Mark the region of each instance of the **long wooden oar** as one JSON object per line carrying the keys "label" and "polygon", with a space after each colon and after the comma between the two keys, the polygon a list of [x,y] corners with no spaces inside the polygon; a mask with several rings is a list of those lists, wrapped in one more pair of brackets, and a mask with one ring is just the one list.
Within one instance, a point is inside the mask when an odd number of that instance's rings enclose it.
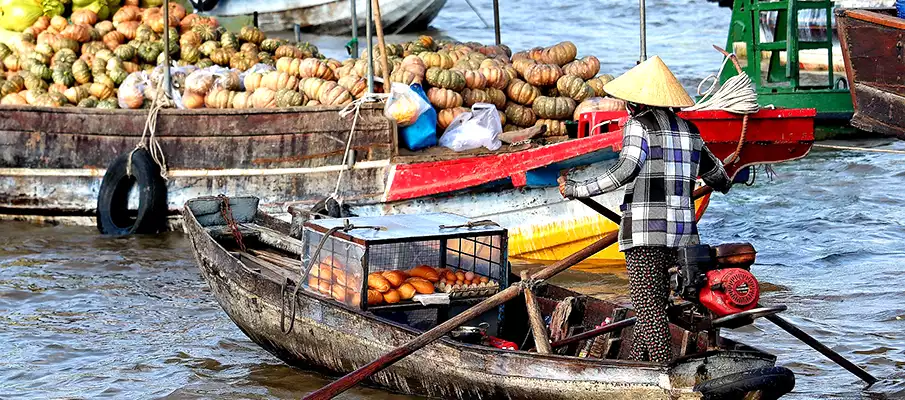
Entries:
{"label": "long wooden oar", "polygon": [[[421,348],[430,343],[442,337],[457,327],[494,308],[518,296],[521,291],[521,285],[513,285],[422,334],[414,339],[391,351],[385,355],[308,395],[303,399],[310,400],[321,400],[330,399]],[[536,280],[545,280],[562,272],[574,265],[616,243],[619,232],[614,231],[607,234],[597,241],[560,261],[556,262],[533,274],[530,278]],[[710,187],[703,187],[696,190],[694,194],[694,200],[712,192]]]}
{"label": "long wooden oar", "polygon": [[776,325],[834,362],[870,385],[878,381],[878,379],[866,371],[823,344],[790,322],[774,314],[764,317]]}

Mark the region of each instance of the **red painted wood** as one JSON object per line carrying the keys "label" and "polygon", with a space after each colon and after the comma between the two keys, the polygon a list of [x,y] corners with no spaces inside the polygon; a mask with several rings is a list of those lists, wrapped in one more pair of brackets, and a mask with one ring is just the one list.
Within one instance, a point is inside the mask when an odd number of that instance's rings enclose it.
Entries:
{"label": "red painted wood", "polygon": [[498,180],[509,178],[515,175],[609,147],[621,142],[621,133],[616,133],[566,141],[546,146],[534,147],[518,152],[443,161],[396,165],[395,172],[386,200],[390,201],[414,198],[465,189]]}
{"label": "red painted wood", "polygon": [[[522,151],[442,161],[407,164],[397,164],[386,197],[386,201],[403,200],[462,190],[502,179],[512,178],[513,186],[525,185],[525,172],[604,149],[621,150],[621,126],[616,125],[588,136],[588,127],[609,119],[625,119],[628,115],[623,111],[586,113],[581,116],[579,138],[551,145],[531,148]],[[815,109],[778,109],[774,110],[764,110],[749,116],[748,131],[740,160],[727,169],[732,174],[745,166],[760,163],[778,162],[803,157],[809,151],[813,140]],[[742,116],[721,111],[697,111],[679,113],[682,117],[693,121],[698,127],[704,140],[717,157],[724,159],[735,151],[741,132]]]}

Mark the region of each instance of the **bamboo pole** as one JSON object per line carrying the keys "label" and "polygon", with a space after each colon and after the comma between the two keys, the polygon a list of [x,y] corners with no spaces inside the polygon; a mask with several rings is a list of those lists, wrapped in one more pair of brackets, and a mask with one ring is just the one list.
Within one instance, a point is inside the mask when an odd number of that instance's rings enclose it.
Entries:
{"label": "bamboo pole", "polygon": [[[550,342],[540,309],[536,298],[531,289],[525,287],[523,290],[533,338],[534,336],[535,347],[540,354],[548,354],[552,353]],[[528,281],[528,276],[527,271],[522,271],[521,275],[522,281]]]}
{"label": "bamboo pole", "polygon": [[380,58],[382,69],[384,93],[389,93],[391,88],[389,76],[389,66],[383,27],[380,8],[378,0],[372,0],[375,26],[378,37],[378,44],[380,52]]}
{"label": "bamboo pole", "polygon": [[163,9],[163,17],[165,26],[163,38],[165,51],[164,64],[164,89],[166,94],[169,99],[173,99],[172,88],[172,80],[170,68],[169,27],[169,0],[164,0]]}
{"label": "bamboo pole", "polygon": [[373,24],[372,11],[372,1],[366,1],[366,40],[367,62],[367,87],[368,93],[374,93],[374,86],[373,51],[373,35],[372,28]]}

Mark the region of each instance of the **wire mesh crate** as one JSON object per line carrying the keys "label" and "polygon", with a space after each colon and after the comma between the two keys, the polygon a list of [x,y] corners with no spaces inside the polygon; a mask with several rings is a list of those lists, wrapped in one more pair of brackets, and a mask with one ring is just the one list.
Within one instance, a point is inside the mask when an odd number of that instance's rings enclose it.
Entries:
{"label": "wire mesh crate", "polygon": [[452,300],[486,297],[492,295],[508,285],[509,266],[507,254],[507,230],[489,221],[474,222],[458,215],[446,213],[312,220],[305,223],[302,234],[304,246],[303,265],[309,266],[304,284],[307,290],[360,309],[379,307],[419,306],[426,303],[447,304]]}

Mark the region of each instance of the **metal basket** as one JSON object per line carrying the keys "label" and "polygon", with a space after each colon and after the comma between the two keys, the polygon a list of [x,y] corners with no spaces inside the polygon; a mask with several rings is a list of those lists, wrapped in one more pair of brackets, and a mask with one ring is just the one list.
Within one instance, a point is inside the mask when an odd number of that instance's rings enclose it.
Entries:
{"label": "metal basket", "polygon": [[[303,284],[308,291],[327,297],[353,307],[368,308],[368,286],[368,274],[397,270],[405,272],[419,266],[426,266],[474,276],[471,285],[461,285],[448,293],[451,300],[492,295],[508,284],[509,267],[507,253],[507,230],[489,221],[474,222],[457,215],[445,213],[428,214],[312,220],[305,223],[302,234],[304,246],[303,265],[310,266]],[[412,299],[378,305],[382,306],[409,306],[418,305]],[[437,292],[448,283],[444,275],[443,281],[432,281]],[[478,283],[485,277],[486,283]]]}

